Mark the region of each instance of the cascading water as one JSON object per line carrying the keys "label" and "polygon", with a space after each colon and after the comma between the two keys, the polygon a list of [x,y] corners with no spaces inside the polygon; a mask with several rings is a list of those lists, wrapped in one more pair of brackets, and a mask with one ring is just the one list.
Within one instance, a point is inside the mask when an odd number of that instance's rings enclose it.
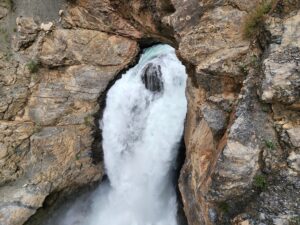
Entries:
{"label": "cascading water", "polygon": [[122,76],[108,92],[104,114],[102,122],[104,158],[106,170],[109,180],[106,184],[102,184],[98,190],[93,194],[91,208],[85,217],[74,219],[67,218],[74,217],[74,209],[69,211],[61,224],[66,225],[82,224],[87,225],[177,225],[177,211],[176,194],[173,182],[173,177],[175,170],[175,161],[180,141],[182,136],[187,106],[185,94],[186,78],[185,68],[177,58],[174,49],[167,45],[157,45],[146,50],[142,55],[138,64]]}

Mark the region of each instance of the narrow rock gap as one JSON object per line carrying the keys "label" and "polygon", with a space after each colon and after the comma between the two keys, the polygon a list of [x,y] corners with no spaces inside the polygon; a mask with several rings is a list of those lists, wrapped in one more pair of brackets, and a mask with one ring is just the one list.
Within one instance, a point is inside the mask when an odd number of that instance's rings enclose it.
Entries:
{"label": "narrow rock gap", "polygon": [[[145,49],[158,44],[161,44],[161,42],[155,39],[151,38],[147,38],[145,39],[141,39],[139,42],[140,51],[134,61],[130,63],[127,67],[120,71],[114,79],[110,81],[105,90],[100,96],[98,100],[99,105],[100,109],[97,114],[94,115],[95,123],[93,150],[93,158],[95,163],[103,162],[104,158],[102,146],[102,130],[100,124],[101,119],[102,119],[106,104],[106,97],[109,90],[115,83],[115,82],[121,78],[123,74],[131,68],[134,67],[139,60],[144,50]],[[176,191],[178,203],[178,221],[179,225],[186,225],[188,224],[183,208],[183,203],[181,194],[179,188],[179,180],[181,169],[184,164],[186,155],[186,149],[184,139],[184,137],[181,138],[180,145],[176,162],[176,171],[174,179],[174,184],[176,187]],[[194,66],[188,64],[180,59],[185,66],[188,74],[194,73]],[[106,173],[102,179],[103,182],[108,179]]]}
{"label": "narrow rock gap", "polygon": [[[84,186],[77,187],[73,189],[66,189],[59,191],[54,192],[49,195],[45,200],[43,206],[23,225],[38,225],[43,224],[66,207],[71,205],[79,198],[88,194],[92,192],[104,181],[108,179],[105,173],[101,180]],[[92,153],[93,163],[96,164],[103,162],[102,135],[101,122],[106,104],[106,97],[108,92],[113,85],[121,78],[124,73],[134,66],[135,66],[144,50],[144,49],[160,43],[162,43],[154,39],[150,38],[148,39],[144,39],[139,42],[140,51],[134,60],[125,68],[118,73],[108,84],[104,92],[99,96],[98,101],[99,109],[97,113],[93,115],[94,119],[93,132],[94,140],[92,146]],[[179,188],[179,180],[181,169],[184,163],[185,159],[186,147],[185,148],[184,137],[180,141],[180,146],[178,151],[178,155],[176,161],[176,172],[174,178],[174,184],[176,188],[176,191],[178,203],[178,213],[177,217],[179,225],[188,225],[187,220],[183,208],[183,204],[182,199]],[[187,69],[187,71],[191,69]]]}
{"label": "narrow rock gap", "polygon": [[180,173],[185,161],[186,155],[186,148],[184,140],[184,137],[182,137],[182,139],[180,143],[180,146],[178,151],[178,155],[176,161],[176,172],[174,180],[174,185],[176,186],[176,190],[178,205],[178,225],[188,225],[187,219],[185,214],[184,211],[184,207],[182,197],[179,188],[179,183]]}

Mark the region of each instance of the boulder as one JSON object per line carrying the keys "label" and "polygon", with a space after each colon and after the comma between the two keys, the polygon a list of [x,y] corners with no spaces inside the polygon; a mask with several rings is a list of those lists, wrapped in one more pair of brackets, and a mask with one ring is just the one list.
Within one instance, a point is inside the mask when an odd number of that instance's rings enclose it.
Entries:
{"label": "boulder", "polygon": [[146,65],[142,73],[141,77],[142,81],[147,89],[155,93],[156,92],[162,92],[163,90],[163,76],[162,74],[160,65],[156,65],[152,63],[150,63]]}

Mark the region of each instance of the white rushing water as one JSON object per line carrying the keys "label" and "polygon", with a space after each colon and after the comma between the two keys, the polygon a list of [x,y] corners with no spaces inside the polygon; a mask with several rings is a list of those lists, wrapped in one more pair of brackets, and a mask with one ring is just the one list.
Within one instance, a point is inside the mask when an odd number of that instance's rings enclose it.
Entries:
{"label": "white rushing water", "polygon": [[[104,157],[106,172],[110,181],[102,185],[93,195],[91,207],[87,217],[80,219],[83,223],[74,220],[74,209],[68,212],[68,218],[64,219],[63,225],[79,224],[90,225],[177,225],[177,207],[175,187],[173,182],[176,157],[183,131],[187,105],[185,94],[186,78],[185,68],[175,55],[175,50],[167,45],[157,45],[146,50],[137,65],[129,70],[114,85],[107,94],[106,105],[102,121]],[[159,91],[151,91],[146,88],[142,78],[149,65],[156,69],[156,75],[161,71],[161,80],[162,86]],[[150,76],[150,86],[154,85]]]}

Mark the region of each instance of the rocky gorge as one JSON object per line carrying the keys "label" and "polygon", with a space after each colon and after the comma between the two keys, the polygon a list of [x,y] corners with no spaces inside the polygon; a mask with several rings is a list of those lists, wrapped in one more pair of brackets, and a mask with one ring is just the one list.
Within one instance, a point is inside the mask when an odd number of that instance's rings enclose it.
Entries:
{"label": "rocky gorge", "polygon": [[0,1],[0,224],[5,225],[42,224],[38,219],[41,209],[50,207],[55,199],[76,192],[81,188],[102,181],[104,174],[101,141],[101,130],[97,127],[104,108],[106,92],[122,72],[135,64],[142,49],[155,43],[166,43],[176,48],[177,55],[186,67],[189,76],[187,86],[188,111],[184,130],[185,158],[178,182],[180,196],[185,216],[189,225],[220,225],[225,224],[254,225],[291,225],[300,224],[300,46],[300,2],[296,0],[279,0],[270,2],[270,8],[255,25],[256,33],[249,38],[245,33],[247,21],[259,18],[254,14],[265,1],[227,0],[72,0],[66,1],[28,0]]}

